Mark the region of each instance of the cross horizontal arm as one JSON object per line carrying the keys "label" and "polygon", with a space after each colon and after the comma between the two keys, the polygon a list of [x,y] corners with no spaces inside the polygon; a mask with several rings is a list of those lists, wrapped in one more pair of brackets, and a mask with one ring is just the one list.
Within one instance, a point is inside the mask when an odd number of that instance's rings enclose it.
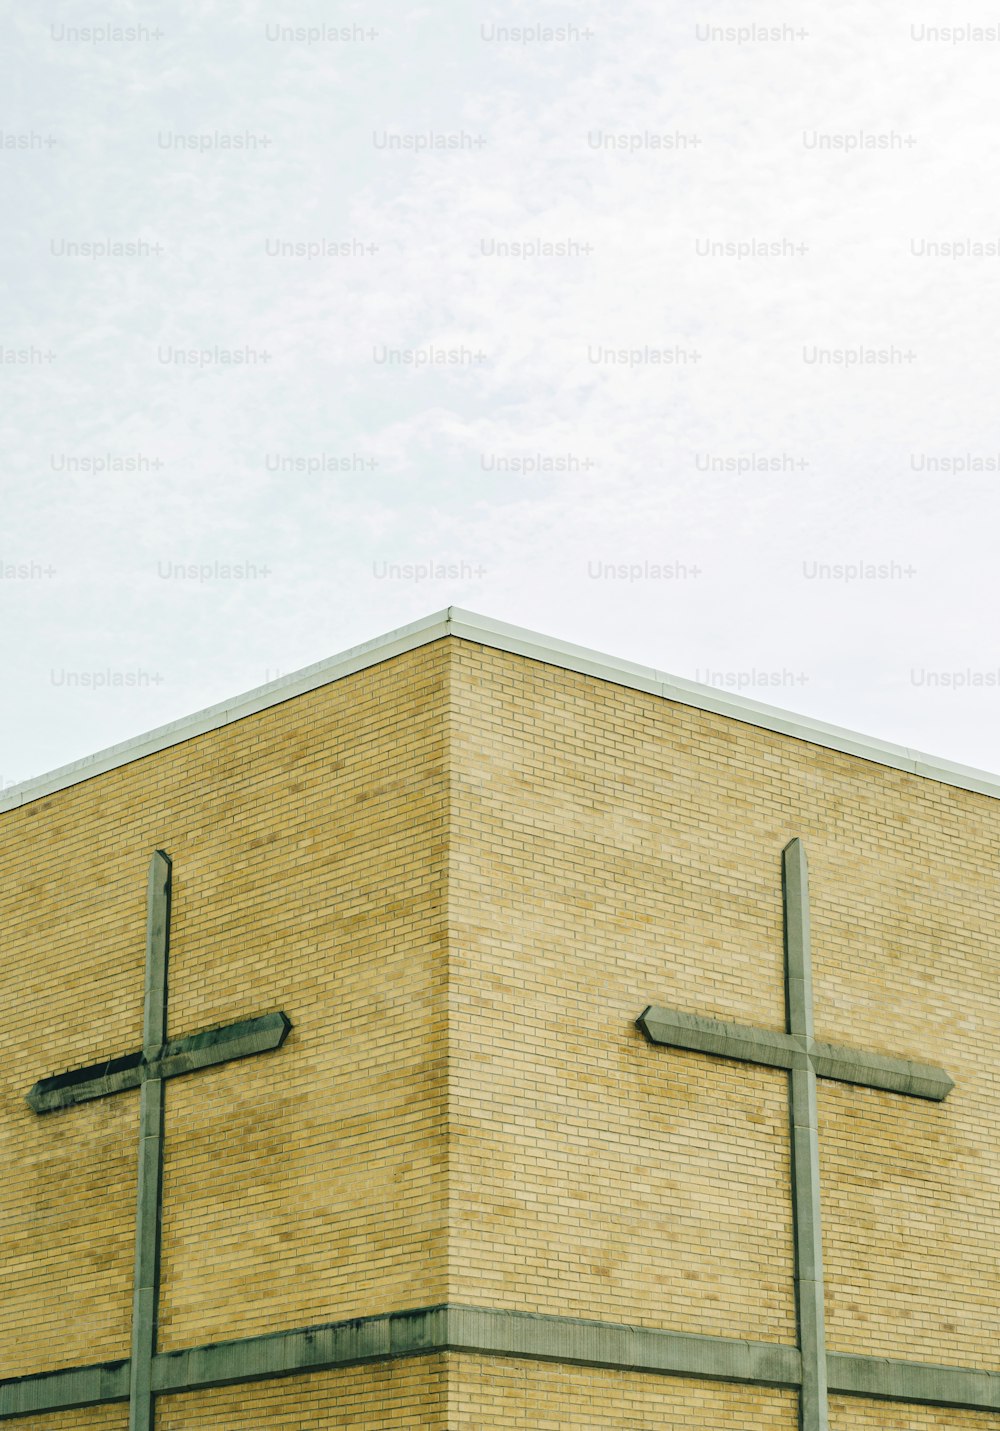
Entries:
{"label": "cross horizontal arm", "polygon": [[643,1031],[651,1042],[784,1069],[805,1067],[805,1053],[801,1040],[791,1035],[752,1028],[655,1006],[648,1006],[636,1021],[636,1026]]}
{"label": "cross horizontal arm", "polygon": [[146,1059],[140,1051],[38,1081],[25,1097],[35,1113],[43,1113],[139,1087],[144,1080],[152,1078],[164,1079],[280,1047],[293,1025],[283,1011],[279,1011],[171,1041],[162,1045],[154,1059]]}
{"label": "cross horizontal arm", "polygon": [[941,1068],[913,1061],[816,1042],[811,1049],[812,1062],[817,1076],[938,1101],[943,1100],[955,1085],[950,1076]]}
{"label": "cross horizontal arm", "polygon": [[796,1036],[738,1025],[650,1005],[635,1022],[651,1043],[682,1048],[751,1063],[790,1070],[812,1066],[817,1076],[938,1101],[944,1099],[955,1085],[946,1071],[932,1065],[822,1043]]}

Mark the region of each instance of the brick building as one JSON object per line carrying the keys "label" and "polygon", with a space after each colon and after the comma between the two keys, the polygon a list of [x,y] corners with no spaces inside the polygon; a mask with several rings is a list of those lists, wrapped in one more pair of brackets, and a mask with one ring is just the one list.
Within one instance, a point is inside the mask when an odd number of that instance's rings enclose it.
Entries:
{"label": "brick building", "polygon": [[0,1150],[0,1420],[33,1431],[320,1431],[665,1431],[996,1431],[1000,1426],[1000,780],[451,609],[334,659],[0,796]]}

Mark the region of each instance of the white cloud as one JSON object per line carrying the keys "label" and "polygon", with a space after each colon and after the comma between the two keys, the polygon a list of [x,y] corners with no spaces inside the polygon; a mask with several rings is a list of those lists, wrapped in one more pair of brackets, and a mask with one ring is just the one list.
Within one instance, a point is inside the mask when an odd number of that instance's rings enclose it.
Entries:
{"label": "white cloud", "polygon": [[[279,13],[249,0],[240,5],[119,6],[103,22],[161,27],[161,39],[86,44],[54,39],[45,20],[18,19],[6,132],[38,137],[39,147],[1,155],[13,221],[5,349],[38,349],[37,361],[5,363],[2,561],[55,567],[54,577],[0,581],[0,617],[9,696],[0,715],[0,776],[24,778],[452,602],[684,674],[786,664],[810,678],[779,698],[794,709],[993,769],[1000,688],[931,691],[914,670],[996,670],[994,543],[999,473],[927,470],[939,458],[1000,457],[994,391],[999,259],[915,255],[923,241],[1000,240],[990,180],[996,164],[995,45],[914,41],[910,25],[959,23],[942,10],[807,4],[779,14],[715,5],[706,13],[629,0],[605,15],[563,6],[344,8],[335,19],[378,36],[307,44],[267,39],[267,25],[331,25],[318,3]],[[123,666],[152,661],[164,679],[127,703],[54,685],[52,671]],[[461,561],[484,574],[434,588],[380,579],[380,562]],[[191,584],[158,575],[165,562],[267,563],[268,578]],[[548,23],[594,31],[559,44],[486,42],[479,26]],[[702,25],[790,25],[808,36],[746,45],[698,39]],[[881,580],[806,579],[808,563],[895,562],[914,574]],[[649,561],[701,568],[678,581],[594,579],[595,565]],[[52,245],[105,241],[159,243],[159,254],[95,259],[52,253]],[[893,363],[840,367],[803,360],[814,349],[895,349]],[[275,257],[267,246],[327,241],[378,247],[349,257]],[[382,349],[468,349],[462,362],[416,366],[375,361]],[[435,133],[468,147],[419,155],[380,148],[386,136]],[[598,136],[686,135],[687,148],[594,149]],[[782,256],[705,257],[699,245],[753,241],[788,245]],[[567,256],[521,258],[482,250],[540,240],[590,247]],[[784,471],[725,472],[700,467],[746,455],[775,458]],[[814,146],[860,132],[898,147],[853,153]],[[569,471],[510,471],[510,458],[560,458]],[[72,471],[108,455],[138,463],[139,471]],[[637,363],[593,362],[598,348],[640,350]],[[59,24],[94,25],[87,6],[67,5]],[[174,349],[207,351],[204,365],[171,361]],[[204,136],[205,152],[175,146],[174,134]],[[674,364],[652,364],[648,349],[672,351]],[[222,349],[255,361],[225,365]]]}

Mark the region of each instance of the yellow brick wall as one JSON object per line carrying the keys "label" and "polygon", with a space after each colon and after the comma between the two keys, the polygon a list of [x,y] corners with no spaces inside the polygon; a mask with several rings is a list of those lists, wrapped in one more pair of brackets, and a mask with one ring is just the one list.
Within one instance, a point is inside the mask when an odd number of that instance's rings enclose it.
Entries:
{"label": "yellow brick wall", "polygon": [[979,1412],[942,1408],[833,1396],[830,1400],[830,1431],[996,1431],[1000,1424],[1000,1414],[991,1412]]}
{"label": "yellow brick wall", "polygon": [[[944,1065],[958,1085],[943,1105],[820,1081],[820,1109],[829,1349],[996,1370],[1000,1308],[996,1229],[1000,1223],[998,905],[995,892],[1000,802],[468,642],[446,640],[0,816],[0,1002],[6,1021],[0,1088],[1,1378],[128,1354],[138,1101],[133,1092],[38,1119],[22,1101],[33,1080],[140,1044],[146,863],[158,844],[175,858],[170,1025],[173,1037],[283,1006],[296,1026],[282,1050],[168,1084],[161,1340],[164,1350],[447,1300],[790,1344],[795,1338],[785,1076],[648,1044],[632,1025],[646,1003],[783,1029],[780,850],[793,834],[805,839],[811,867],[817,1037]],[[776,1391],[491,1358],[446,1356],[315,1375],[304,1426],[781,1427],[794,1425],[794,1396]],[[297,1425],[289,1380],[162,1399],[159,1428]],[[984,1429],[999,1418],[835,1399],[836,1431]],[[124,1425],[120,1407],[12,1423],[56,1430]],[[384,1422],[328,1418],[362,1414],[367,1394]]]}
{"label": "yellow brick wall", "polygon": [[958,1084],[944,1105],[820,1081],[820,1106],[828,1333],[831,1350],[996,1369],[1000,1316],[997,1234],[1000,1210],[998,915],[996,853],[1000,839],[1000,802],[534,661],[461,642],[453,660],[452,1014],[451,1295],[456,1300],[772,1341],[794,1341],[785,1076],[648,1044],[631,1025],[647,1002],[778,1030],[784,1028],[780,850],[794,834],[805,840],[811,867],[817,1038],[944,1065]]}
{"label": "yellow brick wall", "polygon": [[288,1431],[446,1431],[447,1370],[442,1355],[408,1358],[211,1390],[158,1397],[155,1431]]}
{"label": "yellow brick wall", "polygon": [[[571,1367],[519,1359],[446,1353],[162,1397],[157,1399],[157,1431],[323,1431],[665,1431],[796,1431],[798,1402],[791,1392],[768,1388],[735,1386],[681,1377],[649,1376],[615,1369]],[[996,1431],[1000,1415],[833,1396],[830,1400],[831,1431]],[[128,1411],[122,1404],[18,1418],[12,1425],[23,1431],[127,1431]]]}
{"label": "yellow brick wall", "polygon": [[170,1081],[167,1088],[161,1350],[441,1301],[444,1295],[445,880],[448,788],[444,744],[447,656],[440,642],[0,816],[0,1005],[5,1015],[0,1076],[0,1257],[0,1377],[41,1371],[128,1355],[139,1100],[135,1092],[37,1117],[23,1101],[36,1078],[141,1046],[146,874],[150,851],[161,845],[175,861],[169,1019],[172,1037],[283,1007],[295,1026],[282,1050]]}
{"label": "yellow brick wall", "polygon": [[7,1423],[17,1431],[128,1431],[128,1406],[124,1402],[107,1405],[21,1417]]}
{"label": "yellow brick wall", "polygon": [[796,1431],[798,1402],[792,1393],[769,1388],[736,1386],[672,1376],[646,1375],[622,1370],[569,1366],[518,1359],[468,1355],[450,1356],[448,1431]]}

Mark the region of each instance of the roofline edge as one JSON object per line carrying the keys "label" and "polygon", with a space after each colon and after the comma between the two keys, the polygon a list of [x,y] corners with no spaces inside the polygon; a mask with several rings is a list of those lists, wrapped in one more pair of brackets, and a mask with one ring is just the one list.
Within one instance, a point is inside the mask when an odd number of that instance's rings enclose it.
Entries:
{"label": "roofline edge", "polygon": [[943,759],[678,677],[451,606],[256,688],[1,791],[0,813],[22,806],[169,747],[247,717],[446,636],[457,637],[647,693],[949,785],[1000,799],[1000,776]]}

